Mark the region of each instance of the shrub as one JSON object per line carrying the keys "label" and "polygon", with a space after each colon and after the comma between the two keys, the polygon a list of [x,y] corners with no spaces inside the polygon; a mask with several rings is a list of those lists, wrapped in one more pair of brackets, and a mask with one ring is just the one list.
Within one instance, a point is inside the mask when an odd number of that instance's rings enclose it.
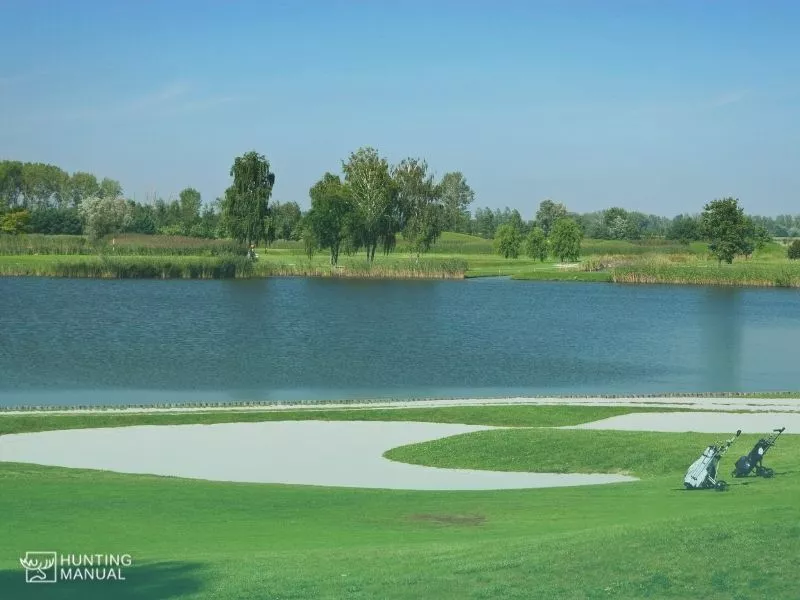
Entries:
{"label": "shrub", "polygon": [[787,250],[787,254],[789,259],[795,260],[800,259],[800,240],[794,240],[789,246]]}

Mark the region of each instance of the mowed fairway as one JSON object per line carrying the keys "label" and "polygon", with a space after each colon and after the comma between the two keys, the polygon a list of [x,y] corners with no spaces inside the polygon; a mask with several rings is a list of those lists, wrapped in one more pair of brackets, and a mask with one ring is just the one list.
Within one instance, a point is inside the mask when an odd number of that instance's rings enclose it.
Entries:
{"label": "mowed fairway", "polygon": [[[0,463],[0,541],[0,589],[3,598],[694,598],[797,598],[800,561],[800,446],[797,436],[783,435],[765,462],[777,470],[775,479],[732,480],[729,492],[685,492],[681,485],[685,469],[718,434],[657,433],[535,429],[586,422],[622,414],[625,409],[594,407],[465,407],[462,422],[478,423],[484,410],[486,423],[532,427],[474,433],[391,450],[388,457],[418,464],[519,471],[626,472],[642,478],[641,482],[572,488],[479,492],[414,492],[210,482]],[[55,550],[65,553],[130,553],[135,559],[125,582],[75,582],[46,586],[26,585],[18,559],[28,550]],[[52,423],[91,428],[94,416],[0,416],[0,432],[55,428]],[[748,451],[757,436],[744,434],[723,460],[721,471],[726,475],[738,455]],[[426,409],[420,420],[434,420],[441,409],[443,421],[458,422],[458,408]],[[381,419],[410,420],[415,409],[381,411]],[[151,423],[162,415],[122,415],[126,424]],[[206,422],[203,414],[163,415],[184,422]],[[335,411],[329,418],[360,418],[361,411]],[[100,415],[96,425],[108,426],[108,417]]]}

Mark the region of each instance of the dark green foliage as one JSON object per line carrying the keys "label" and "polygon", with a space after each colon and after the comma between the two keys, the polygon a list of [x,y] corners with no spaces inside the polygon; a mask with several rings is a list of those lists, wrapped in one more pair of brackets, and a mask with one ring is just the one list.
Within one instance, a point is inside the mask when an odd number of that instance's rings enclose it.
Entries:
{"label": "dark green foliage", "polygon": [[702,237],[701,228],[701,224],[698,218],[693,217],[689,215],[678,215],[671,222],[666,232],[666,239],[679,241],[680,243],[688,245],[691,241],[699,241]]}
{"label": "dark green foliage", "polygon": [[337,265],[341,248],[345,240],[353,236],[353,229],[355,225],[355,212],[350,196],[350,187],[342,183],[339,177],[330,173],[326,173],[321,180],[314,185],[309,192],[311,199],[312,206],[305,219],[306,234],[305,239],[307,253],[311,256],[318,249],[329,249],[331,265]]}
{"label": "dark green foliage", "polygon": [[794,240],[789,246],[787,250],[787,255],[789,259],[795,260],[800,259],[800,240]]}
{"label": "dark green foliage", "polygon": [[265,239],[265,225],[269,201],[275,180],[275,175],[270,170],[270,165],[266,158],[253,150],[236,158],[230,172],[234,180],[232,185],[227,189],[223,203],[223,219],[225,227],[234,240],[248,244],[256,244]]}
{"label": "dark green foliage", "polygon": [[81,235],[83,227],[78,210],[74,208],[46,208],[37,210],[32,212],[29,225],[29,232],[34,233],[48,234]]}
{"label": "dark green foliage", "polygon": [[536,214],[536,224],[544,231],[545,236],[549,236],[551,230],[557,220],[567,216],[567,210],[563,203],[556,203],[549,199],[541,202],[538,210]]}
{"label": "dark green foliage", "polygon": [[709,251],[720,262],[731,263],[737,254],[750,255],[753,250],[753,231],[752,222],[745,217],[743,210],[738,204],[738,199],[730,197],[714,200],[706,205],[701,218],[702,230],[705,238],[709,240]]}
{"label": "dark green foliage", "polygon": [[525,254],[531,258],[538,259],[543,262],[547,257],[548,251],[546,238],[543,229],[534,226],[528,234],[525,240]]}
{"label": "dark green foliage", "polygon": [[576,221],[570,218],[560,218],[554,225],[550,237],[551,247],[553,255],[563,262],[570,261],[576,261],[580,255],[582,234],[581,230]]}
{"label": "dark green foliage", "polygon": [[506,258],[518,258],[522,241],[522,235],[519,229],[509,222],[498,227],[495,236],[495,246],[496,252]]}

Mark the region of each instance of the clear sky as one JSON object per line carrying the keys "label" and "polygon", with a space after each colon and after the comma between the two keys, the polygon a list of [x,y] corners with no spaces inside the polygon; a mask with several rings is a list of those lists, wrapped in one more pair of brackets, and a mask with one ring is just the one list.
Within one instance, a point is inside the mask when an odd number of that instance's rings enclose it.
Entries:
{"label": "clear sky", "polygon": [[761,214],[800,213],[800,1],[618,0],[527,2],[330,0],[325,2],[77,0],[0,0],[0,158],[47,162],[120,180],[129,197],[173,196],[190,184],[211,201],[227,188],[232,158],[253,148],[267,155],[277,176],[273,199],[308,204],[308,188],[327,170],[339,172],[342,159],[359,146],[372,145],[394,162],[408,155],[426,158],[437,174],[460,169],[476,192],[478,206],[517,208],[529,219],[542,199],[550,197],[581,213],[614,205],[665,215],[699,211],[705,201],[725,195],[738,195],[747,211]]}

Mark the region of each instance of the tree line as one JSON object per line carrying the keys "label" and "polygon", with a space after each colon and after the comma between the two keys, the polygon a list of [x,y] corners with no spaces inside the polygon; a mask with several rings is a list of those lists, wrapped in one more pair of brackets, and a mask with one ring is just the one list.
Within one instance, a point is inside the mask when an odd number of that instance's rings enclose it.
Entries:
{"label": "tree line", "polygon": [[[463,232],[494,240],[498,252],[505,256],[541,256],[542,247],[564,261],[574,255],[574,240],[586,237],[598,239],[637,240],[656,236],[686,243],[708,239],[712,229],[705,214],[679,215],[671,219],[616,207],[584,214],[570,212],[563,203],[544,199],[532,220],[524,221],[518,210],[481,208],[470,211],[476,195],[461,172],[450,172],[437,179],[423,158],[407,158],[392,166],[374,147],[358,149],[342,162],[340,173],[327,172],[309,190],[311,208],[304,213],[297,202],[270,202],[275,179],[265,156],[252,151],[236,158],[230,172],[232,183],[222,198],[204,203],[198,190],[187,186],[175,199],[142,203],[124,199],[120,182],[85,172],[68,173],[53,165],[0,160],[0,231],[9,233],[86,234],[96,238],[116,232],[234,238],[248,244],[271,243],[278,239],[303,241],[308,254],[326,250],[335,265],[341,252],[352,253],[363,249],[372,261],[377,250],[391,252],[400,234],[416,254],[428,251],[443,231]],[[771,237],[800,236],[800,216],[763,217],[742,215],[743,221],[737,226],[743,238],[737,253],[746,256]],[[566,223],[554,231],[559,220]]]}

